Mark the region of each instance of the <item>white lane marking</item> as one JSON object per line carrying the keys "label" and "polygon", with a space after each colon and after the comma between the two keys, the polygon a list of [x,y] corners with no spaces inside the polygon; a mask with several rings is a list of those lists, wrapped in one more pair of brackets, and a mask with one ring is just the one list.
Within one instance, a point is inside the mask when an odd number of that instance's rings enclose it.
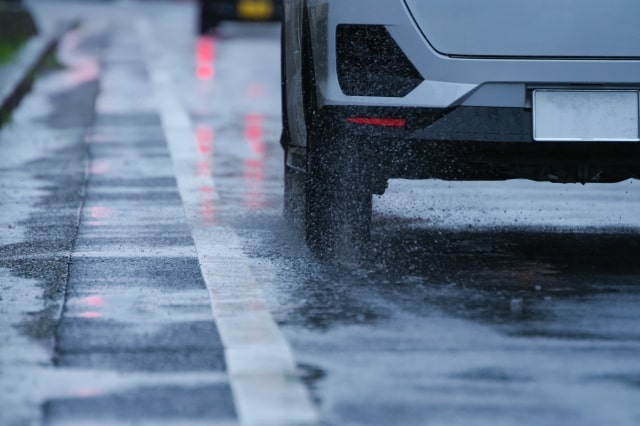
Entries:
{"label": "white lane marking", "polygon": [[209,290],[215,321],[225,349],[225,357],[237,411],[242,426],[289,426],[314,425],[318,423],[318,416],[306,389],[298,378],[296,367],[289,345],[276,324],[268,308],[262,291],[251,271],[236,234],[230,228],[203,217],[202,205],[214,205],[219,201],[212,175],[197,173],[200,158],[196,149],[197,144],[191,121],[173,89],[170,75],[163,71],[162,56],[151,54],[151,30],[147,21],[141,21],[139,27],[147,54],[152,88],[160,113],[186,215],[197,250],[203,276]]}

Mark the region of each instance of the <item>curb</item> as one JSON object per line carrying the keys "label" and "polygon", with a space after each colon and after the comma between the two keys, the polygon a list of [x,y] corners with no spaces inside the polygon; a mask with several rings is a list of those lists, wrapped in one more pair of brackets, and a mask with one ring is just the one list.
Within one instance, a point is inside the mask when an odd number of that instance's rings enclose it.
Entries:
{"label": "curb", "polygon": [[0,129],[4,124],[3,119],[9,116],[14,109],[18,106],[23,98],[30,90],[34,79],[32,75],[40,69],[44,62],[45,58],[55,50],[61,38],[76,25],[70,22],[59,26],[56,30],[48,34],[34,36],[21,48],[14,59],[10,64],[2,68],[3,76],[0,80]]}

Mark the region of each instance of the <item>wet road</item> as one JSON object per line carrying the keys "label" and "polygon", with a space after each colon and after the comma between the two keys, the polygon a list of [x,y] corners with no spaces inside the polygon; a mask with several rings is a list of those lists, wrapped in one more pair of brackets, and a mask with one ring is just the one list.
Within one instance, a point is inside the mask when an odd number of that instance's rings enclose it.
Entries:
{"label": "wet road", "polygon": [[2,322],[0,326],[0,424],[90,425],[165,424],[481,425],[640,424],[640,195],[637,180],[611,185],[553,185],[519,181],[503,183],[392,182],[386,194],[374,200],[373,239],[361,264],[320,263],[309,253],[282,217],[282,152],[278,144],[280,128],[278,26],[270,24],[223,26],[216,37],[195,38],[193,4],[181,2],[128,2],[66,3],[40,2],[35,9],[45,25],[59,17],[79,16],[84,24],[64,38],[58,57],[65,67],[49,69],[0,135],[0,277]]}

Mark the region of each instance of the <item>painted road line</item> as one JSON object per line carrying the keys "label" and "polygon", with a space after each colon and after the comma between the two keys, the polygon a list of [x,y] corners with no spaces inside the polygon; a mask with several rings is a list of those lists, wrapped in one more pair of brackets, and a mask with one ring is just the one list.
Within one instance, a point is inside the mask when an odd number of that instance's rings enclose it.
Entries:
{"label": "painted road line", "polygon": [[214,206],[220,201],[211,174],[198,172],[202,156],[196,148],[197,142],[193,126],[173,87],[171,76],[165,70],[161,53],[153,50],[150,24],[142,20],[138,27],[144,42],[152,88],[160,113],[186,215],[197,250],[202,273],[209,290],[214,317],[224,346],[226,363],[240,423],[249,426],[263,426],[314,425],[318,423],[318,417],[307,390],[299,379],[290,347],[272,317],[259,284],[252,273],[237,236],[231,228],[217,222],[203,206]]}

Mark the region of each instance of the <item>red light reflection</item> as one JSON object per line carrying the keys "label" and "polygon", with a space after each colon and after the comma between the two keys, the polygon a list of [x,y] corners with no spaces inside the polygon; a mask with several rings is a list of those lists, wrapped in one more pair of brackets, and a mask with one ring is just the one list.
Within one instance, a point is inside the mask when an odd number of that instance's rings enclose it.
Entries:
{"label": "red light reflection", "polygon": [[106,220],[111,214],[113,209],[103,206],[94,206],[89,209],[90,220],[87,221],[87,225],[94,226],[100,226],[105,224]]}
{"label": "red light reflection", "polygon": [[104,305],[104,301],[103,297],[99,296],[90,296],[83,299],[82,300],[83,304],[87,305],[88,306],[102,306]]}
{"label": "red light reflection", "polygon": [[211,127],[204,125],[198,125],[196,128],[196,134],[197,148],[199,153],[204,155],[207,154],[212,154],[213,148],[213,138],[214,140],[213,130]]}
{"label": "red light reflection", "polygon": [[101,206],[95,206],[90,209],[91,213],[91,217],[94,219],[102,219],[108,216],[110,213],[112,209],[107,207]]}
{"label": "red light reflection", "polygon": [[96,388],[82,388],[75,392],[74,396],[78,398],[89,398],[98,396],[103,394],[103,390]]}
{"label": "red light reflection", "polygon": [[88,319],[92,319],[101,318],[103,315],[100,313],[92,311],[86,311],[88,312],[83,312],[78,315],[78,317]]}
{"label": "red light reflection", "polygon": [[211,226],[215,225],[215,206],[212,194],[215,192],[212,187],[203,187],[205,186],[199,188],[200,200],[200,216],[203,224],[207,226]]}
{"label": "red light reflection", "polygon": [[215,75],[215,56],[216,48],[215,39],[210,36],[202,36],[197,39],[196,54],[196,75],[199,80],[211,80]]}
{"label": "red light reflection", "polygon": [[249,144],[250,149],[254,153],[262,156],[265,152],[265,148],[263,126],[264,117],[259,114],[252,114],[245,117],[245,138]]}
{"label": "red light reflection", "polygon": [[254,98],[255,99],[264,97],[265,93],[265,85],[262,83],[252,83],[247,89],[247,94],[250,98]]}
{"label": "red light reflection", "polygon": [[264,164],[266,148],[264,137],[264,116],[260,114],[250,114],[245,117],[245,125],[244,136],[253,157],[244,160],[243,176],[244,184],[244,204],[250,208],[258,208],[265,206],[264,187],[264,181],[265,177],[264,172]]}
{"label": "red light reflection", "polygon": [[98,160],[92,162],[89,167],[89,173],[93,175],[104,175],[110,172],[111,171],[111,167],[108,162],[102,160]]}
{"label": "red light reflection", "polygon": [[91,56],[78,54],[78,47],[82,42],[84,33],[80,30],[76,30],[68,33],[61,41],[58,51],[58,55],[63,63],[67,65],[67,72],[63,73],[64,85],[74,87],[84,83],[97,80],[100,72],[99,63],[95,58]]}
{"label": "red light reflection", "polygon": [[209,159],[202,159],[198,161],[197,166],[197,176],[200,177],[207,177],[211,176],[212,168],[212,161]]}
{"label": "red light reflection", "polygon": [[[195,133],[196,146],[198,154],[198,159],[195,171],[198,177],[209,178],[213,175],[214,133],[213,128],[207,125],[201,124],[196,126]],[[215,189],[212,185],[202,185],[198,187],[199,203],[199,210],[201,223],[206,226],[212,226],[216,224]]]}

